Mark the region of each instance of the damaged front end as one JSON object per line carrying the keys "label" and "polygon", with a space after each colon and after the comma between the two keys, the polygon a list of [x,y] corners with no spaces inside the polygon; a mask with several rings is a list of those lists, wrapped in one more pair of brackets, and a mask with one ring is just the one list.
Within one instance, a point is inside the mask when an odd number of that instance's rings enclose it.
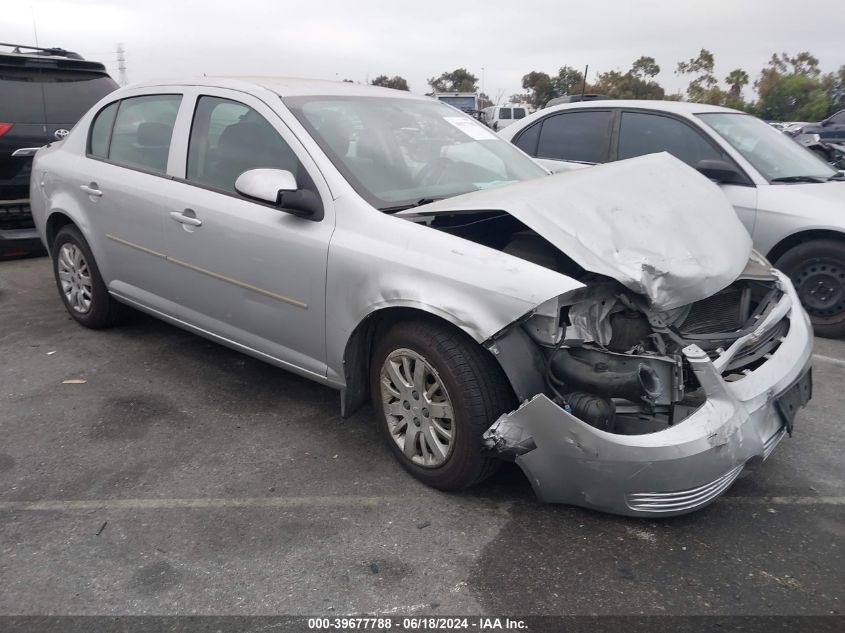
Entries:
{"label": "damaged front end", "polygon": [[497,420],[484,435],[487,447],[522,467],[540,498],[627,515],[672,515],[702,507],[722,493],[744,469],[765,460],[791,426],[796,412],[811,396],[812,329],[789,280],[752,249],[751,239],[718,186],[668,154],[656,154],[458,196],[405,212],[405,217],[559,273],[581,286],[548,300],[488,339],[485,344],[498,360],[522,406]]}
{"label": "damaged front end", "polygon": [[498,419],[483,436],[487,446],[504,458],[513,459],[523,469],[541,500],[582,506],[625,515],[674,515],[701,508],[724,492],[745,467],[764,461],[784,435],[791,432],[795,413],[811,396],[810,360],[812,341],[808,320],[789,281],[755,254],[735,283],[706,298],[670,310],[657,310],[641,297],[612,279],[597,277],[585,287],[550,301],[488,341],[488,348],[500,361],[523,405]]}

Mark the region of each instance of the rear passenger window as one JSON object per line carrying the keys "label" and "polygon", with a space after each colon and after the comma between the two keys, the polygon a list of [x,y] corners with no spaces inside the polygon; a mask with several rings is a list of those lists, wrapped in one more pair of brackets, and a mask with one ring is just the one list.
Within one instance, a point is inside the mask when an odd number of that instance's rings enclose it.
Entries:
{"label": "rear passenger window", "polygon": [[695,167],[699,161],[706,159],[722,159],[722,155],[695,130],[685,123],[669,117],[635,112],[623,112],[620,132],[618,158],[623,159],[664,151],[669,153],[691,166]]}
{"label": "rear passenger window", "polygon": [[516,119],[521,119],[525,117],[526,116],[526,112],[524,108],[514,108],[513,111],[513,118]]}
{"label": "rear passenger window", "polygon": [[235,193],[234,183],[239,175],[248,170],[258,168],[272,168],[288,170],[296,176],[299,171],[299,162],[292,150],[268,121],[253,109],[239,102],[222,98],[203,96],[198,100],[192,125],[187,158],[187,180],[192,182]]}
{"label": "rear passenger window", "polygon": [[105,159],[108,157],[109,144],[116,113],[120,102],[115,102],[100,111],[91,127],[91,132],[89,146],[89,155]]}
{"label": "rear passenger window", "polygon": [[537,145],[539,137],[539,133],[541,126],[540,124],[533,124],[522,132],[514,142],[517,147],[531,156],[537,156]]}
{"label": "rear passenger window", "polygon": [[543,120],[536,156],[545,158],[593,163],[602,162],[605,158],[609,142],[612,116],[611,111],[586,111],[582,112],[569,112],[550,116]]}
{"label": "rear passenger window", "polygon": [[[120,102],[115,119],[107,158],[112,162],[128,167],[164,174],[166,169],[173,128],[181,100],[181,95],[151,95],[125,99]],[[92,130],[92,153],[94,139]]]}

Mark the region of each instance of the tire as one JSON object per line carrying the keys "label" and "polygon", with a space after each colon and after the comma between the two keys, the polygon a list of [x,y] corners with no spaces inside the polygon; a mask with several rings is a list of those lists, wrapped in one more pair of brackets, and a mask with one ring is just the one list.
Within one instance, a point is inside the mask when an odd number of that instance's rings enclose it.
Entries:
{"label": "tire", "polygon": [[[117,323],[121,315],[122,307],[109,293],[103,281],[93,255],[87,242],[75,225],[67,225],[61,228],[51,246],[51,253],[54,275],[61,299],[70,315],[83,326],[94,329],[102,329],[110,327]],[[63,283],[62,276],[73,279],[69,298]]]}
{"label": "tire", "polygon": [[790,277],[802,302],[810,317],[816,335],[828,338],[840,338],[845,336],[845,242],[830,240],[813,240],[796,245],[777,260],[776,266]]}
{"label": "tire", "polygon": [[[483,447],[481,436],[499,416],[515,407],[515,398],[509,383],[493,357],[465,334],[446,325],[426,320],[398,322],[376,341],[370,367],[371,398],[383,436],[401,465],[421,482],[438,489],[449,491],[467,488],[487,478],[498,469],[500,462]],[[382,381],[390,361],[401,372],[405,372],[404,358],[415,354],[431,372],[421,381],[428,386],[416,401],[410,392],[407,402],[414,404],[409,409],[404,406],[402,395],[398,398]],[[432,447],[430,437],[437,444],[448,442],[438,428],[447,430],[451,435],[445,456]],[[413,457],[406,454],[409,427],[415,433],[412,449]],[[439,400],[451,402],[452,419],[442,415],[447,410]],[[406,419],[388,413],[388,406],[394,411],[402,409]],[[419,360],[412,359],[410,370],[416,370]],[[415,427],[411,416],[417,416],[420,424]],[[426,449],[433,459],[426,464]],[[437,389],[435,381],[440,382],[443,389]],[[399,430],[404,426],[404,436]]]}

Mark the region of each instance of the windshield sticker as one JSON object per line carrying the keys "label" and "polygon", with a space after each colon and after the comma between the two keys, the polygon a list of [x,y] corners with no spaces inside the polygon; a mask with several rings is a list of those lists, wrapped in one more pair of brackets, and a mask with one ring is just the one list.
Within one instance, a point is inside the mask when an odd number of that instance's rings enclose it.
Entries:
{"label": "windshield sticker", "polygon": [[472,120],[464,117],[452,116],[447,116],[443,119],[461,131],[474,140],[489,140],[498,138],[495,134]]}
{"label": "windshield sticker", "polygon": [[501,186],[503,185],[512,184],[519,181],[513,180],[497,180],[493,181],[487,182],[482,182],[472,183],[478,190]]}

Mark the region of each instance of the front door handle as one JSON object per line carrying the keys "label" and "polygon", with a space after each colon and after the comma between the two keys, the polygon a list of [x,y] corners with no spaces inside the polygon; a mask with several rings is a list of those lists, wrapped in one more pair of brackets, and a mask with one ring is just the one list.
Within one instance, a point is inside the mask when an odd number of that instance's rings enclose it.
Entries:
{"label": "front door handle", "polygon": [[196,217],[196,215],[194,211],[190,209],[186,209],[182,212],[175,212],[177,211],[170,212],[170,217],[177,222],[194,227],[198,227],[202,226],[202,221]]}
{"label": "front door handle", "polygon": [[81,190],[90,196],[99,197],[103,196],[103,192],[100,190],[95,182],[92,182],[87,185],[84,184],[80,186]]}

